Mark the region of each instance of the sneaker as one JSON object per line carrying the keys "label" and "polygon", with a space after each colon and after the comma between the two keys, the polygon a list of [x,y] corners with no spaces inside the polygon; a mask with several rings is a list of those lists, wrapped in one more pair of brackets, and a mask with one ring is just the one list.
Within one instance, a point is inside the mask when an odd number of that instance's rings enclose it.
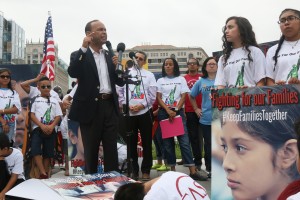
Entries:
{"label": "sneaker", "polygon": [[190,177],[195,180],[202,181],[207,181],[208,179],[208,178],[201,175],[197,172],[193,174],[190,174]]}
{"label": "sneaker", "polygon": [[179,165],[183,165],[183,163],[184,165],[183,160],[180,161],[176,163]]}
{"label": "sneaker", "polygon": [[143,173],[142,176],[142,181],[149,181],[150,179],[150,175],[147,173]]}
{"label": "sneaker", "polygon": [[161,167],[163,165],[161,164],[157,164],[157,163],[150,168],[152,169],[156,169]]}
{"label": "sneaker", "polygon": [[162,166],[156,169],[158,171],[169,171],[170,169],[170,167],[168,167],[164,164],[162,165],[160,165]]}

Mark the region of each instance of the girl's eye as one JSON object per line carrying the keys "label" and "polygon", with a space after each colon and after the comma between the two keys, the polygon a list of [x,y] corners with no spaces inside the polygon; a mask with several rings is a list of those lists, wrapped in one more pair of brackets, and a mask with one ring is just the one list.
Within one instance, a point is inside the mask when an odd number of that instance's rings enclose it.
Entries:
{"label": "girl's eye", "polygon": [[221,146],[224,152],[227,153],[228,149],[227,145],[223,144]]}
{"label": "girl's eye", "polygon": [[246,147],[245,147],[241,145],[236,145],[236,148],[238,152],[242,152],[246,150]]}

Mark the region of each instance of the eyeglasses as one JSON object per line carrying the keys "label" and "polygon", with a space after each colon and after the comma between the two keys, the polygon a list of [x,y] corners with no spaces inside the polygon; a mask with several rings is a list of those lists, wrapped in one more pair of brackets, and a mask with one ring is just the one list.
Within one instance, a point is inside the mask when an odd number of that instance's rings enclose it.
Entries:
{"label": "eyeglasses", "polygon": [[291,22],[296,20],[297,18],[299,21],[300,18],[296,16],[290,15],[292,16],[287,16],[289,17],[278,19],[280,20],[276,23],[281,24],[283,24],[287,22]]}
{"label": "eyeglasses", "polygon": [[42,84],[41,89],[47,89],[45,88],[50,89],[51,89],[51,85],[43,85]]}
{"label": "eyeglasses", "polygon": [[136,59],[140,61],[144,61],[144,59],[140,57],[136,57]]}
{"label": "eyeglasses", "polygon": [[186,64],[191,65],[197,65],[197,62],[189,62]]}
{"label": "eyeglasses", "polygon": [[215,63],[210,63],[206,65],[210,66],[217,66],[217,64]]}
{"label": "eyeglasses", "polygon": [[3,79],[10,79],[12,77],[8,75],[0,75],[0,78]]}

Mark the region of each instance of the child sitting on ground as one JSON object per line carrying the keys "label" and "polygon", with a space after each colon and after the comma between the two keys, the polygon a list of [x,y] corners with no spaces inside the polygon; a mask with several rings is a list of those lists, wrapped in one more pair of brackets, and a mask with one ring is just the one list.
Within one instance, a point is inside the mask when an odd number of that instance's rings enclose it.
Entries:
{"label": "child sitting on ground", "polygon": [[5,195],[5,193],[9,191],[9,190],[25,180],[24,174],[23,159],[23,155],[21,151],[15,148],[11,148],[10,146],[10,142],[8,136],[5,134],[0,134],[0,200],[4,199]]}

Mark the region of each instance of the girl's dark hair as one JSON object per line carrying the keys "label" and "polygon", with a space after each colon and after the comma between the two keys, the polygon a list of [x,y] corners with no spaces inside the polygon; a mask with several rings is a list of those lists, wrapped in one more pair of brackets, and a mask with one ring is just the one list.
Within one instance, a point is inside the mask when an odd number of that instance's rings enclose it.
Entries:
{"label": "girl's dark hair", "polygon": [[214,57],[210,57],[206,58],[207,59],[203,62],[202,69],[202,75],[203,73],[202,78],[207,78],[208,77],[208,73],[206,69],[208,61],[212,59],[216,61]]}
{"label": "girl's dark hair", "polygon": [[130,183],[123,185],[120,187],[118,189],[115,194],[114,199],[117,200],[143,200],[145,195],[144,189],[144,185],[140,183]]}
{"label": "girl's dark hair", "polygon": [[[271,105],[265,106],[242,106],[241,109],[229,108],[225,109],[220,113],[219,117],[221,121],[222,126],[226,124],[226,118],[224,122],[223,115],[225,110],[232,114],[247,113],[262,113],[262,111],[265,113],[273,113],[280,110],[286,112],[286,120],[278,120],[270,121],[265,118],[265,120],[255,120],[243,121],[241,120],[237,121],[237,125],[240,130],[248,134],[252,137],[258,140],[263,141],[271,146],[274,151],[273,155],[272,163],[275,168],[276,166],[276,153],[288,140],[293,139],[297,139],[297,135],[295,132],[295,124],[300,118],[300,114],[298,111],[300,107],[299,104],[286,104],[283,110],[283,105]],[[245,95],[252,95],[263,94],[268,97],[268,91],[272,91],[272,93],[277,94],[281,93],[285,88],[292,92],[296,91],[298,93],[297,87],[293,85],[287,85],[283,86],[270,87],[268,86],[260,87],[255,87],[245,91],[243,91]],[[284,171],[288,176],[294,180],[299,178],[300,176],[297,170],[296,164],[295,162],[292,166]],[[254,105],[254,98],[251,98],[251,105]]]}
{"label": "girl's dark hair", "polygon": [[162,77],[168,76],[167,75],[165,71],[165,68],[164,68],[166,60],[172,60],[174,65],[174,69],[173,74],[174,72],[174,77],[176,77],[180,76],[180,72],[178,62],[173,58],[166,58],[163,63],[162,68]]}
{"label": "girl's dark hair", "polygon": [[[5,68],[0,68],[0,74],[5,73],[3,72],[8,72],[8,73],[11,77],[11,71],[9,69]],[[14,96],[14,91],[12,87],[11,78],[10,79],[8,85],[8,90],[9,88],[12,92]]]}
{"label": "girl's dark hair", "polygon": [[[275,60],[274,67],[273,71],[275,71],[275,68],[278,60],[277,57],[283,43],[285,39],[285,37],[286,36],[282,35],[279,40],[277,49],[276,50],[275,55],[273,57],[274,62]],[[291,11],[295,13],[300,19],[300,11],[298,10],[288,8],[284,10],[283,10],[279,16],[279,20],[281,16],[281,15],[286,12],[289,11]]]}
{"label": "girl's dark hair", "polygon": [[244,46],[248,52],[248,57],[249,61],[253,61],[253,60],[250,54],[252,52],[249,50],[249,46],[253,46],[258,47],[257,40],[256,42],[255,34],[250,23],[247,18],[242,17],[232,16],[233,17],[229,17],[226,21],[225,26],[223,29],[223,34],[222,38],[223,44],[222,46],[223,50],[223,58],[225,62],[223,63],[225,64],[229,58],[233,49],[232,44],[232,42],[228,42],[226,38],[226,24],[231,20],[235,20],[236,23],[238,27],[240,33],[240,37],[242,42],[242,46]]}
{"label": "girl's dark hair", "polygon": [[0,148],[1,150],[5,148],[9,148],[10,146],[10,142],[8,136],[5,134],[1,133],[0,136]]}

